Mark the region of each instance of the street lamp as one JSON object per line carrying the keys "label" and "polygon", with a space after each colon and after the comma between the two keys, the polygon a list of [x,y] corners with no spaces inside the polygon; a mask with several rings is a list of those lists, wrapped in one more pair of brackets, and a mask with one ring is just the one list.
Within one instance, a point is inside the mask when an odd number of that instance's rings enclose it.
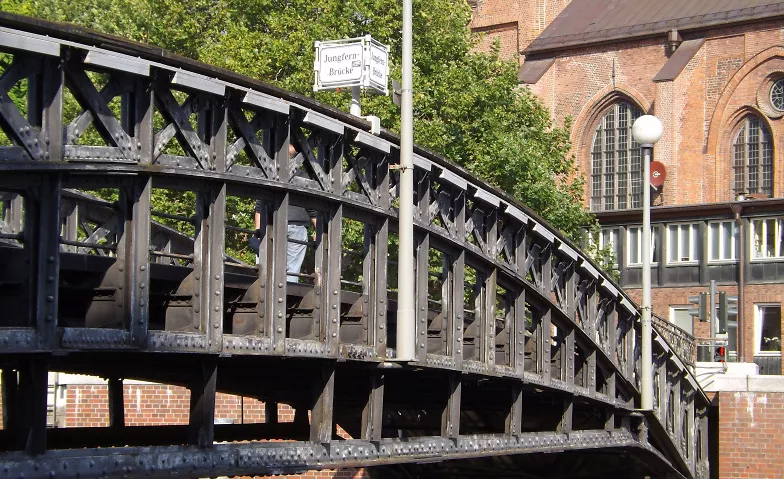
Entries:
{"label": "street lamp", "polygon": [[643,115],[636,120],[632,127],[632,136],[640,145],[643,155],[643,178],[642,182],[643,198],[642,255],[642,300],[641,389],[641,409],[650,411],[653,407],[652,356],[652,331],[651,316],[652,312],[651,295],[651,235],[650,212],[651,201],[650,196],[650,169],[651,155],[654,144],[660,139],[663,133],[663,127],[659,119],[652,115]]}
{"label": "street lamp", "polygon": [[412,20],[412,0],[403,0],[402,63],[400,160],[400,186],[399,195],[400,201],[399,214],[398,295],[396,357],[398,361],[412,361],[416,359],[416,334],[414,274],[413,195],[414,185],[413,144],[413,125]]}

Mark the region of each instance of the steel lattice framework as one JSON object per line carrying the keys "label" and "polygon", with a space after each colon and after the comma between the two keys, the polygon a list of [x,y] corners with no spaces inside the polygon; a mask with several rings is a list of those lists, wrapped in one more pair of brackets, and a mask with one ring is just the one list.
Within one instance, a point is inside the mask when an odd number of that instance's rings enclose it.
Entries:
{"label": "steel lattice framework", "polygon": [[[396,265],[394,255],[398,145],[393,134],[370,135],[364,122],[299,96],[153,48],[63,25],[0,14],[0,48],[8,65],[0,78],[0,125],[9,145],[0,147],[0,307],[0,366],[2,370],[4,428],[0,433],[0,477],[203,476],[283,473],[331,467],[403,464],[428,470],[427,462],[443,461],[444,470],[490,463],[499,476],[548,457],[580,458],[549,471],[574,477],[613,476],[708,477],[707,400],[684,363],[691,362],[690,345],[677,330],[655,330],[655,411],[639,413],[639,314],[629,299],[576,248],[530,211],[444,159],[420,149],[416,157],[416,222],[417,361],[395,364]],[[109,378],[110,427],[46,429],[47,372],[77,372]],[[189,425],[150,428],[125,426],[122,384],[124,377],[188,386],[192,398]],[[226,255],[226,235],[248,233],[232,226],[226,205],[239,199],[264,203],[258,266]],[[316,237],[309,242],[311,267],[297,284],[286,281],[287,213],[293,205],[317,210]],[[216,391],[261,398],[269,405],[267,423],[214,425]],[[153,213],[150,199],[156,189],[192,199],[192,215]],[[276,404],[291,404],[298,412],[293,424],[276,421]],[[88,193],[99,188],[117,193],[110,203]],[[288,159],[290,142],[303,152],[301,165]],[[360,237],[358,251],[345,252],[351,230]],[[187,223],[192,234],[179,233],[165,222]],[[339,439],[333,432],[337,423],[356,439]]]}

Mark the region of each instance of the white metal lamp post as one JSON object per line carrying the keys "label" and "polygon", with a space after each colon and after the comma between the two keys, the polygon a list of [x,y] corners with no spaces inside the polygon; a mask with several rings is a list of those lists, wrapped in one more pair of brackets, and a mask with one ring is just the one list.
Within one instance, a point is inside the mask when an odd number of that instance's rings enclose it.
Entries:
{"label": "white metal lamp post", "polygon": [[651,237],[650,210],[651,206],[650,193],[650,169],[651,155],[654,144],[660,139],[663,133],[663,126],[659,119],[652,115],[643,115],[636,120],[632,127],[632,137],[640,144],[643,155],[643,178],[642,182],[643,198],[642,255],[642,287],[641,380],[641,409],[650,411],[653,407],[652,328],[651,317],[652,313],[651,288]]}
{"label": "white metal lamp post", "polygon": [[402,361],[413,361],[415,357],[415,343],[416,339],[415,318],[414,262],[413,207],[414,174],[413,155],[413,110],[412,105],[413,97],[412,76],[412,0],[403,0],[402,71],[401,106],[400,165],[400,183],[398,283],[397,336],[397,360]]}

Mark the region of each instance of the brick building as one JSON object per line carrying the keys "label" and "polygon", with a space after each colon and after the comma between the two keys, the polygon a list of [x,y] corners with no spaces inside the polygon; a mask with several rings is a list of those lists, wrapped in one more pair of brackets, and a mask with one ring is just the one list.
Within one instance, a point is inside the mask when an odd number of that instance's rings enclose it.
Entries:
{"label": "brick building", "polygon": [[[730,361],[756,362],[761,375],[781,375],[781,307],[784,294],[784,27],[784,2],[771,0],[478,0],[469,2],[474,10],[472,30],[484,33],[480,49],[497,42],[502,55],[520,60],[519,80],[542,100],[559,126],[571,121],[572,152],[585,182],[585,202],[597,215],[602,226],[600,243],[613,245],[621,285],[639,301],[641,281],[642,166],[639,146],[632,140],[631,125],[640,114],[654,114],[663,122],[664,134],[654,149],[654,159],[666,166],[666,182],[652,191],[653,261],[653,312],[701,338],[718,337],[727,340]],[[784,476],[784,458],[780,431],[784,418],[784,377],[745,375],[742,381],[729,381],[728,369],[720,367],[702,383],[715,392],[717,427],[714,432],[719,478],[775,478]],[[696,321],[688,314],[689,297],[706,291],[714,280],[718,290],[739,297],[738,313],[725,334],[711,334],[708,324]]]}
{"label": "brick building", "polygon": [[597,214],[603,227],[600,243],[613,243],[622,286],[638,296],[641,279],[641,247],[642,165],[638,146],[631,137],[631,125],[639,114],[655,114],[663,123],[664,135],[654,148],[654,159],[666,166],[666,182],[653,193],[652,221],[654,229],[653,312],[671,320],[701,338],[712,336],[706,323],[694,323],[688,314],[689,296],[705,291],[713,279],[721,290],[740,297],[742,306],[737,316],[740,348],[736,348],[735,329],[729,328],[729,342],[733,357],[757,362],[764,374],[781,374],[781,297],[784,290],[784,200],[784,157],[778,144],[784,133],[784,3],[770,0],[684,1],[517,0],[511,1],[479,0],[471,3],[474,9],[473,31],[485,33],[482,47],[497,41],[504,56],[520,55],[520,80],[540,98],[558,124],[571,120],[572,151],[585,178],[585,201]]}

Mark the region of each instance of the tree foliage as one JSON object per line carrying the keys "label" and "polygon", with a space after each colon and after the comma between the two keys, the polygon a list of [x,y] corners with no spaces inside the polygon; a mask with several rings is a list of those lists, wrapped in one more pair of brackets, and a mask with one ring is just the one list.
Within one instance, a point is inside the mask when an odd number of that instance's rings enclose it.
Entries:
{"label": "tree foliage", "polygon": [[[584,229],[596,222],[582,204],[583,181],[574,174],[573,160],[569,155],[569,126],[554,127],[547,111],[528,90],[517,84],[517,62],[500,58],[498,51],[474,52],[475,40],[467,26],[472,12],[464,0],[414,0],[414,120],[415,142],[440,153],[531,207],[576,242],[584,239]],[[2,9],[54,20],[68,22],[162,47],[173,52],[253,77],[347,110],[350,93],[312,92],[314,41],[371,35],[377,40],[390,45],[391,77],[400,79],[402,5],[392,0],[2,0]],[[384,128],[399,131],[399,111],[389,97],[363,95],[363,112],[380,116]]]}

